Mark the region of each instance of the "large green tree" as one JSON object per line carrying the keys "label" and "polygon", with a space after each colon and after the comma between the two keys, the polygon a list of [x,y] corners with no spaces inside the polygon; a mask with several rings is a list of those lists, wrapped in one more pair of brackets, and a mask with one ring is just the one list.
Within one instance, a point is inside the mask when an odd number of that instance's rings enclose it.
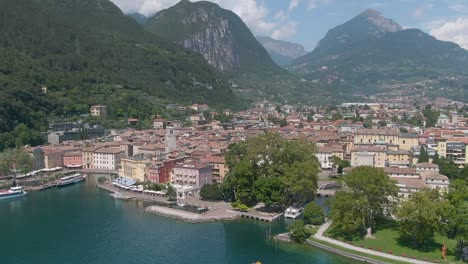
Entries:
{"label": "large green tree", "polygon": [[0,174],[6,176],[11,174],[24,173],[31,171],[33,163],[32,157],[21,148],[15,149],[9,149],[0,154]]}
{"label": "large green tree", "polygon": [[253,205],[261,201],[267,205],[280,205],[285,206],[295,204],[302,204],[314,198],[317,187],[317,176],[319,169],[318,161],[314,155],[315,149],[314,145],[304,140],[289,141],[284,139],[278,134],[266,133],[266,134],[250,138],[245,141],[234,144],[230,146],[229,151],[226,157],[226,162],[230,169],[223,186],[229,199],[249,205]]}
{"label": "large green tree", "polygon": [[361,237],[365,233],[366,225],[365,226],[366,210],[368,204],[363,196],[357,196],[348,192],[338,192],[333,199],[330,217],[333,221],[331,227],[332,235],[350,238],[357,237]]}
{"label": "large green tree", "polygon": [[203,200],[216,201],[220,201],[224,198],[222,190],[217,183],[213,183],[211,184],[207,184],[203,185],[200,191],[200,196]]}
{"label": "large green tree", "polygon": [[438,190],[425,189],[411,195],[411,197],[402,203],[396,214],[400,221],[400,231],[402,239],[412,240],[415,246],[419,246],[432,241],[437,231],[442,231],[446,222],[448,214],[450,211],[450,204],[442,198]]}
{"label": "large green tree", "polygon": [[455,250],[457,254],[461,257],[463,247],[468,245],[468,181],[464,180],[455,180],[451,181],[449,189],[448,198],[452,206],[450,213],[448,225],[448,235],[451,237],[456,238],[458,242]]}
{"label": "large green tree", "polygon": [[375,220],[379,217],[390,215],[390,214],[396,203],[398,188],[395,181],[390,178],[384,171],[384,169],[367,166],[361,166],[355,168],[341,179],[344,187],[344,192],[348,192],[356,199],[365,201],[359,204],[364,207],[360,209],[364,212],[364,223],[368,231],[368,235],[370,236],[372,232],[372,228],[375,227]]}

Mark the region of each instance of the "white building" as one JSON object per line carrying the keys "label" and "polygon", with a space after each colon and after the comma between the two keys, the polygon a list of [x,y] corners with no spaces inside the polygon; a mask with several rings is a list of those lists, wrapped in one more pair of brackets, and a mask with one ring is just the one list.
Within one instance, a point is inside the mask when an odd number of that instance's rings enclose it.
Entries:
{"label": "white building", "polygon": [[99,149],[94,152],[93,167],[94,169],[111,170],[117,170],[122,159],[124,155],[124,151],[120,150],[121,149],[101,148],[103,149]]}
{"label": "white building", "polygon": [[318,147],[317,151],[316,156],[320,163],[321,169],[331,169],[333,168],[332,157],[335,156],[341,158],[339,159],[343,159],[344,154],[344,150],[339,146],[326,146],[322,147]]}

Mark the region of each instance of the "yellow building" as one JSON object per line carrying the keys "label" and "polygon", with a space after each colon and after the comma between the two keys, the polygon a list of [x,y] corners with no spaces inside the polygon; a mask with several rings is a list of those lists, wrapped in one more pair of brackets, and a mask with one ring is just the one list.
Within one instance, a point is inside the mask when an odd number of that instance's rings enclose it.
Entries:
{"label": "yellow building", "polygon": [[439,156],[440,157],[446,157],[447,140],[443,138],[438,138],[440,139],[436,139],[436,149]]}
{"label": "yellow building", "polygon": [[400,131],[395,129],[386,128],[384,129],[360,129],[356,131],[354,143],[357,144],[368,144],[385,143],[390,146],[393,145],[397,145],[398,149],[409,150],[413,147],[419,145],[418,135],[414,134],[404,133],[400,133]]}
{"label": "yellow building", "polygon": [[148,177],[148,171],[149,167],[151,164],[151,160],[145,157],[135,157],[122,159],[121,162],[119,169],[119,176],[123,176],[134,179],[135,180],[139,182],[142,182],[147,181]]}
{"label": "yellow building", "polygon": [[94,160],[94,152],[100,147],[87,147],[82,150],[82,167],[86,169],[91,169],[93,168]]}
{"label": "yellow building", "polygon": [[406,150],[397,150],[399,151],[392,150],[388,149],[390,150],[387,150],[387,165],[390,166],[408,166],[411,164],[410,151]]}

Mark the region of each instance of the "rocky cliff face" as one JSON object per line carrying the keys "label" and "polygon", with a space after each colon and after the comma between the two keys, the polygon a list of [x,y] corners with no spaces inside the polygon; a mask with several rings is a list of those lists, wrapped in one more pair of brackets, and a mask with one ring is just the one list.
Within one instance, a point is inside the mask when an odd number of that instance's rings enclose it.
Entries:
{"label": "rocky cliff face", "polygon": [[222,71],[236,71],[262,69],[273,69],[277,68],[266,51],[255,38],[247,27],[239,17],[232,12],[221,8],[217,5],[210,2],[199,2],[193,3],[186,0],[182,0],[177,5],[159,12],[145,24],[146,29],[161,37],[173,41],[186,48],[201,54],[210,64]]}
{"label": "rocky cliff face", "polygon": [[240,68],[239,49],[236,41],[231,33],[232,30],[229,22],[226,18],[211,19],[217,15],[213,13],[213,10],[207,10],[202,8],[198,8],[191,12],[190,16],[182,19],[182,24],[189,26],[192,25],[204,25],[205,28],[184,39],[179,42],[182,46],[201,54],[209,63],[222,71]]}

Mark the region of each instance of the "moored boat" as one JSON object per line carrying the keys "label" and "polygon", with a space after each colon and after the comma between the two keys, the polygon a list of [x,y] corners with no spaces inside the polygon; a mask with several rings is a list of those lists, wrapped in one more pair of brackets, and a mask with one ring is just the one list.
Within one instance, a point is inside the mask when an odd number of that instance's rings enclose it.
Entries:
{"label": "moored boat", "polygon": [[299,217],[303,212],[304,208],[302,207],[295,207],[291,206],[293,207],[288,207],[285,212],[284,215],[286,218],[290,218],[295,219]]}
{"label": "moored boat", "polygon": [[119,192],[115,192],[117,193],[111,193],[110,196],[111,196],[115,199],[120,200],[128,200],[132,198],[129,196],[127,196]]}
{"label": "moored boat", "polygon": [[16,187],[12,187],[8,190],[0,190],[0,200],[13,198],[22,197],[27,195],[27,192],[23,190],[23,188],[19,186],[14,186]]}
{"label": "moored boat", "polygon": [[57,182],[57,186],[60,187],[61,187],[77,183],[81,182],[85,180],[87,176],[79,173],[76,173],[74,174],[60,178]]}

